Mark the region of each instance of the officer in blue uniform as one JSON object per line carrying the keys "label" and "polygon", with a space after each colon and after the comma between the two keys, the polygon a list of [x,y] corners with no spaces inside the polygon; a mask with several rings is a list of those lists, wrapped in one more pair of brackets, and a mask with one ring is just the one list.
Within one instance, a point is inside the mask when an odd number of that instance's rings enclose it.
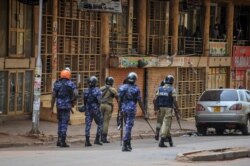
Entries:
{"label": "officer in blue uniform", "polygon": [[168,146],[164,144],[164,140],[168,139],[170,145],[172,148],[173,144],[172,138],[170,132],[170,131],[172,120],[172,110],[174,105],[178,112],[179,111],[177,102],[176,101],[176,92],[173,86],[174,78],[172,75],[168,75],[165,80],[165,85],[159,87],[157,92],[156,95],[157,96],[156,101],[157,106],[159,110],[164,116],[163,122],[161,126],[160,132],[160,136],[161,138],[159,142],[159,147],[166,147]]}
{"label": "officer in blue uniform", "polygon": [[136,84],[135,86],[135,83],[137,79],[137,74],[133,72],[132,72],[128,74],[126,84],[121,85],[118,89],[118,95],[119,103],[121,111],[125,117],[126,118],[125,123],[125,134],[123,138],[123,144],[122,151],[130,151],[132,150],[131,143],[131,138],[132,126],[133,128],[136,112],[136,106],[138,101],[139,105],[143,112],[145,117],[147,118],[147,115],[144,109],[141,97],[141,93],[140,90]]}
{"label": "officer in blue uniform", "polygon": [[90,132],[91,126],[93,119],[97,125],[97,129],[96,136],[94,143],[95,144],[102,145],[101,140],[100,142],[100,137],[102,133],[103,125],[103,119],[102,114],[100,110],[100,102],[102,94],[102,93],[98,87],[96,87],[97,82],[97,78],[95,76],[91,76],[88,81],[89,88],[84,91],[83,94],[83,99],[86,110],[85,113],[85,121],[86,125],[85,130],[86,141],[85,142],[85,146],[92,146],[89,139],[90,137]]}
{"label": "officer in blue uniform", "polygon": [[67,134],[68,123],[70,119],[70,111],[71,111],[75,101],[76,101],[78,93],[75,83],[70,80],[71,76],[71,74],[69,70],[62,70],[60,74],[60,79],[55,82],[52,95],[51,106],[52,114],[55,102],[56,101],[57,110],[58,128],[58,137],[57,146],[62,147],[70,147],[65,142]]}

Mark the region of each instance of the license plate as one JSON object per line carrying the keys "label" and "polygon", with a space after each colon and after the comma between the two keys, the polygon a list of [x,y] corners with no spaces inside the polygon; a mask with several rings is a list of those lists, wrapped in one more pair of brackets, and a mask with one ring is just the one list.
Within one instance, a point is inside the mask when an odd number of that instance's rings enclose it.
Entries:
{"label": "license plate", "polygon": [[214,107],[214,112],[220,112],[220,107]]}

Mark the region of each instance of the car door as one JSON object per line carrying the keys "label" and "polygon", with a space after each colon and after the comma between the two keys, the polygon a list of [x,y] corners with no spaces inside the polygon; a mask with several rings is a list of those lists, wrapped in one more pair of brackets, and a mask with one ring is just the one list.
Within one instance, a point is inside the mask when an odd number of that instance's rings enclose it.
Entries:
{"label": "car door", "polygon": [[250,112],[250,91],[246,90],[245,93],[246,91],[246,97],[248,108],[247,110],[249,114]]}

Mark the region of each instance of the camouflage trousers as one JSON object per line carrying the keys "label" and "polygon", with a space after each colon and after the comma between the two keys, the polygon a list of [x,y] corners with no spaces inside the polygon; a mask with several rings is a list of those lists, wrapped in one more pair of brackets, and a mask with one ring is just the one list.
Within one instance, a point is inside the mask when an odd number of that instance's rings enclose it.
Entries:
{"label": "camouflage trousers", "polygon": [[67,133],[68,123],[70,119],[70,109],[57,109],[57,113],[58,125],[58,136],[65,137],[67,136]]}
{"label": "camouflage trousers", "polygon": [[165,114],[163,120],[163,121],[160,132],[160,136],[163,138],[165,138],[171,136],[170,132],[172,120],[172,108],[162,107],[160,109],[164,110]]}
{"label": "camouflage trousers", "polygon": [[100,135],[102,134],[103,124],[103,119],[102,114],[100,110],[93,110],[89,111],[89,110],[85,112],[85,124],[86,122],[85,126],[86,124],[85,131],[85,136],[90,136],[90,131],[92,123],[93,119],[97,125],[97,130],[96,134]]}
{"label": "camouflage trousers", "polygon": [[125,134],[123,138],[123,141],[131,140],[132,128],[134,126],[134,122],[136,113],[133,109],[132,111],[126,111],[125,114],[125,119],[126,117],[125,122]]}
{"label": "camouflage trousers", "polygon": [[109,123],[112,116],[113,108],[114,107],[110,104],[101,104],[100,108],[103,115],[103,132],[104,134],[108,134]]}

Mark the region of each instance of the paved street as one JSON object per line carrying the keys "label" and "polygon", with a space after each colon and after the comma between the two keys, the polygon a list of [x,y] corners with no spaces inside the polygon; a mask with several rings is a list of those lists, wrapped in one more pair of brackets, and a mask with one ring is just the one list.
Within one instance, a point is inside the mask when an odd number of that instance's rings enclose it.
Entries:
{"label": "paved street", "polygon": [[208,149],[213,149],[229,147],[250,147],[250,136],[229,135],[219,136],[212,135],[203,137],[197,136],[186,136],[174,137],[174,142],[176,146],[172,148],[158,148],[156,140],[150,139],[138,139],[132,141],[133,148],[133,152],[122,152],[121,149],[120,142],[116,141],[102,146],[94,145],[91,147],[86,148],[83,144],[78,143],[73,145],[67,149],[58,148],[54,145],[21,147],[5,148],[1,149],[0,156],[1,165],[16,166],[16,163],[21,166],[39,166],[50,165],[57,166],[80,165],[91,164],[91,166],[109,165],[111,166],[115,165],[124,166],[136,166],[141,165],[145,166],[160,165],[190,166],[197,165],[205,166],[209,165],[214,166],[220,164],[231,166],[249,166],[249,158],[226,161],[208,162],[196,162],[186,163],[175,161],[175,158],[178,153]]}

